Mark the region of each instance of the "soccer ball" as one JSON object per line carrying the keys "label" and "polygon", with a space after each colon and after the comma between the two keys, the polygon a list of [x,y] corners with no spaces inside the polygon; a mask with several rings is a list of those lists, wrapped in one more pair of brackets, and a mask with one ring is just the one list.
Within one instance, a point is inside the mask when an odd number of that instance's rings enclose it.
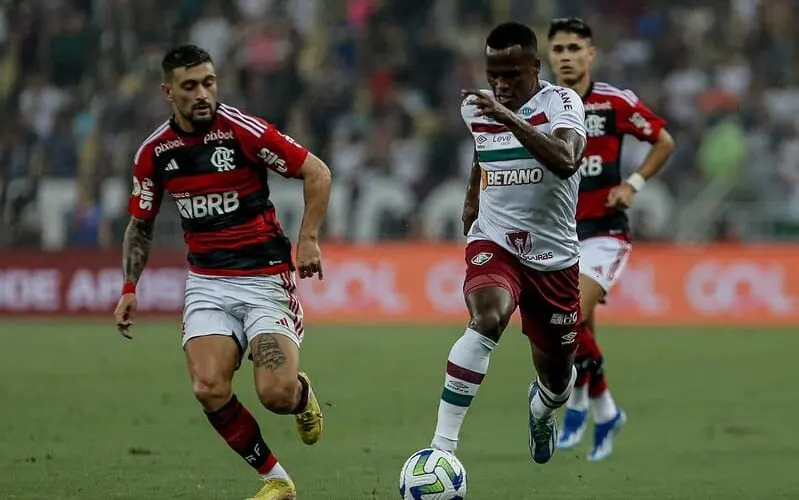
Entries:
{"label": "soccer ball", "polygon": [[399,492],[403,500],[466,500],[467,485],[466,472],[460,461],[452,454],[432,448],[425,448],[414,453],[403,465],[399,481]]}

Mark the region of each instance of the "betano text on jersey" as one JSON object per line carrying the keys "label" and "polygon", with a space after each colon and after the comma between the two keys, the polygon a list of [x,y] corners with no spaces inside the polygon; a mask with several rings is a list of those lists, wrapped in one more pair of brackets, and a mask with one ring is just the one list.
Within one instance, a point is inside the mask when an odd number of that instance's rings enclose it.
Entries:
{"label": "betano text on jersey", "polygon": [[[566,179],[561,179],[536,160],[506,127],[488,118],[475,116],[477,109],[466,97],[461,107],[462,116],[473,135],[477,159],[481,169],[481,187],[478,217],[468,233],[467,241],[490,240],[516,255],[526,266],[545,271],[564,269],[578,262],[579,250],[575,220],[580,176],[576,174]],[[548,134],[559,128],[571,128],[585,136],[585,120],[582,99],[573,91],[541,80],[541,89],[518,110],[517,114],[542,132]]]}

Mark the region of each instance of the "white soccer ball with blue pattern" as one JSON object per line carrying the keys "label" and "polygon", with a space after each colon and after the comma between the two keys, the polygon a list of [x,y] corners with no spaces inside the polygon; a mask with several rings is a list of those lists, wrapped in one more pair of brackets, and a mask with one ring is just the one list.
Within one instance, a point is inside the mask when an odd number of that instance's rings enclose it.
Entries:
{"label": "white soccer ball with blue pattern", "polygon": [[400,495],[403,500],[465,500],[467,491],[467,481],[465,469],[459,460],[452,454],[432,448],[425,448],[414,453],[404,464],[400,475],[399,486]]}

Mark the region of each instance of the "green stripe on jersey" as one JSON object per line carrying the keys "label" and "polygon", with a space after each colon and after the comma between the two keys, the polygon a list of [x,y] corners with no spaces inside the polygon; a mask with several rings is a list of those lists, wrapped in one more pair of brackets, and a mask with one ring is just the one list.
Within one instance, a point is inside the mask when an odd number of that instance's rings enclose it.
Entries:
{"label": "green stripe on jersey", "polygon": [[464,407],[469,407],[471,403],[475,396],[462,395],[449,390],[445,388],[442,393],[441,398],[444,401],[455,406]]}
{"label": "green stripe on jersey", "polygon": [[499,150],[477,151],[478,161],[485,162],[508,161],[514,160],[533,159],[533,155],[523,147],[515,148]]}

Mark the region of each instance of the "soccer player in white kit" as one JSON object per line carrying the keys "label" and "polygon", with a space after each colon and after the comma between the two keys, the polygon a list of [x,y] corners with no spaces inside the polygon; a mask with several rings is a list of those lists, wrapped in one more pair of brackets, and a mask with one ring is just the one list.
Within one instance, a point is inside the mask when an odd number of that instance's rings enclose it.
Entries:
{"label": "soccer player in white kit", "polygon": [[520,23],[505,23],[494,28],[486,40],[486,72],[490,90],[467,90],[461,109],[463,118],[471,130],[475,144],[475,156],[464,208],[464,233],[468,236],[464,296],[472,319],[449,353],[444,384],[432,446],[452,453],[456,450],[463,419],[488,369],[490,355],[518,305],[521,315],[523,332],[529,339],[538,378],[530,384],[528,393],[530,454],[536,463],[548,463],[554,451],[557,434],[555,410],[567,402],[575,381],[574,354],[577,345],[580,319],[578,276],[579,247],[575,218],[579,181],[578,169],[586,146],[583,103],[575,92],[539,80],[540,63],[535,32]]}

